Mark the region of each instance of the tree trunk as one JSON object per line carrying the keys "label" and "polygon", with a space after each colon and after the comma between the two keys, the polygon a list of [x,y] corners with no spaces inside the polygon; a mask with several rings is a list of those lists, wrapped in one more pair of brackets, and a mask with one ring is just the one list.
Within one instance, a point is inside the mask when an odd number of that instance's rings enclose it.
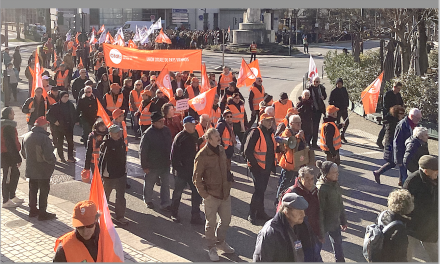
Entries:
{"label": "tree trunk", "polygon": [[407,73],[410,67],[411,57],[411,44],[404,40],[403,39],[401,47],[402,61],[402,72],[403,74]]}
{"label": "tree trunk", "polygon": [[353,52],[354,60],[355,62],[359,62],[361,60],[359,59],[360,53],[360,47],[359,34],[357,33],[354,34],[354,39]]}
{"label": "tree trunk", "polygon": [[15,13],[16,29],[17,35],[16,39],[21,39],[20,30],[20,22],[21,10],[19,9],[15,9]]}
{"label": "tree trunk", "polygon": [[425,20],[421,18],[421,14],[419,19],[421,19],[420,23],[418,25],[419,40],[418,42],[419,62],[420,72],[422,76],[426,73],[428,66],[427,42],[426,27]]}

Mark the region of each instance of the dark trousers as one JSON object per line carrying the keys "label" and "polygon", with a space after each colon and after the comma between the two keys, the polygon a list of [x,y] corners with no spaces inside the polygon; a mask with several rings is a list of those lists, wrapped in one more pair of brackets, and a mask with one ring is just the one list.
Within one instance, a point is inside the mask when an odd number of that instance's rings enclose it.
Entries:
{"label": "dark trousers", "polygon": [[251,53],[250,63],[254,60],[256,60],[256,53],[251,52],[253,53]]}
{"label": "dark trousers", "polygon": [[233,123],[233,131],[235,135],[237,135],[241,143],[242,144],[246,143],[243,141],[244,133],[245,132],[241,132],[241,127],[240,123]]}
{"label": "dark trousers", "polygon": [[116,179],[111,179],[107,177],[102,177],[104,190],[106,197],[107,201],[109,201],[109,197],[112,191],[115,190],[116,192],[115,211],[116,219],[119,219],[124,218],[125,214],[126,204],[125,194],[126,188],[126,183],[127,177],[125,174],[123,177],[115,178]]}
{"label": "dark trousers", "polygon": [[139,127],[140,129],[139,122],[139,117],[134,114],[137,112],[131,111],[131,115],[130,113],[132,127],[135,132],[136,135],[140,134],[139,133]]}
{"label": "dark trousers", "polygon": [[57,56],[63,57],[63,51],[62,47],[57,47],[56,50]]}
{"label": "dark trousers", "polygon": [[382,144],[385,134],[385,127],[383,124],[382,128],[379,133],[377,140],[377,144],[380,144],[378,145]]}
{"label": "dark trousers", "polygon": [[408,174],[407,169],[405,165],[401,165],[403,166],[399,166],[399,180],[400,180],[402,184],[403,186],[403,184],[406,180],[408,176]]}
{"label": "dark trousers", "polygon": [[276,205],[278,205],[279,199],[281,199],[280,195],[288,188],[293,185],[294,185],[296,177],[298,176],[298,171],[293,171],[282,169],[278,184],[278,186],[276,196]]}
{"label": "dark trousers", "polygon": [[32,87],[33,83],[32,79],[27,81],[30,83],[28,83],[29,87],[28,94],[28,98],[31,97],[31,94],[33,86]]}
{"label": "dark trousers", "polygon": [[82,59],[84,64],[85,65],[83,65],[86,70],[89,71],[90,65],[90,61],[89,57],[83,57],[83,59]]}
{"label": "dark trousers", "polygon": [[50,179],[30,179],[29,184],[29,205],[30,211],[36,211],[37,209],[37,197],[38,191],[40,191],[38,204],[39,214],[43,216],[46,212],[47,206],[47,201],[50,189]]}
{"label": "dark trousers", "polygon": [[349,124],[349,119],[347,119],[348,115],[348,110],[346,109],[340,109],[337,113],[337,121],[336,119],[337,124],[340,124],[341,122],[341,116],[343,120],[346,120],[345,125],[342,127],[341,132],[341,138],[343,138],[345,137],[345,133]]}
{"label": "dark trousers", "polygon": [[9,103],[10,99],[10,94],[12,93],[14,100],[15,101],[17,101],[17,89],[18,83],[9,83],[10,93],[8,93],[8,97],[7,100]]}
{"label": "dark trousers", "polygon": [[10,167],[3,167],[2,193],[3,199],[3,203],[5,203],[10,199],[14,198],[18,183],[20,174],[19,170],[16,164],[15,164]]}
{"label": "dark trousers", "polygon": [[78,66],[77,65],[77,57],[76,56],[72,56],[74,67]]}
{"label": "dark trousers", "polygon": [[202,201],[202,199],[200,195],[194,185],[190,176],[188,179],[183,179],[182,177],[176,176],[174,177],[175,181],[175,185],[174,190],[172,196],[171,211],[173,215],[177,216],[183,191],[188,184],[191,190],[191,213],[193,217],[196,217],[200,216],[200,205]]}
{"label": "dark trousers", "polygon": [[65,137],[68,145],[68,157],[69,159],[74,157],[73,154],[74,143],[73,142],[73,128],[61,129],[63,128],[57,128],[53,130],[54,136],[53,134],[54,138],[56,138],[54,141],[56,144],[57,151],[59,158],[64,158],[63,149],[63,145],[64,139]]}
{"label": "dark trousers", "polygon": [[252,112],[251,118],[249,122],[249,126],[252,126],[253,125],[256,120],[258,124],[260,117],[258,113],[254,115]]}
{"label": "dark trousers", "polygon": [[337,230],[328,232],[330,240],[331,243],[333,248],[336,262],[345,262],[345,260],[342,245],[342,241],[341,230],[339,227]]}
{"label": "dark trousers", "polygon": [[338,165],[340,165],[340,157],[339,150],[340,149],[336,150],[336,156],[333,156],[329,151],[325,151],[325,152],[327,156],[326,155],[326,160],[329,161],[336,163]]}
{"label": "dark trousers", "polygon": [[84,145],[87,146],[87,142],[89,134],[93,131],[92,130],[93,123],[91,123],[85,119],[83,118],[81,118],[81,123],[83,131],[83,132],[82,136]]}
{"label": "dark trousers", "polygon": [[304,44],[304,53],[308,53],[308,44]]}
{"label": "dark trousers", "polygon": [[270,170],[268,169],[263,170],[260,168],[255,169],[251,167],[251,169],[250,169],[254,184],[254,192],[251,199],[250,208],[250,212],[251,214],[260,213],[258,212],[264,213],[264,194],[267,187],[270,176]]}
{"label": "dark trousers", "polygon": [[388,162],[384,164],[377,172],[378,175],[380,175],[393,168],[397,165],[396,164],[391,162]]}
{"label": "dark trousers", "polygon": [[319,126],[321,119],[321,117],[322,113],[318,111],[317,112],[313,112],[313,116],[312,119],[313,123],[312,130],[312,136],[311,141],[312,139],[312,145],[315,146],[317,145],[319,130]]}

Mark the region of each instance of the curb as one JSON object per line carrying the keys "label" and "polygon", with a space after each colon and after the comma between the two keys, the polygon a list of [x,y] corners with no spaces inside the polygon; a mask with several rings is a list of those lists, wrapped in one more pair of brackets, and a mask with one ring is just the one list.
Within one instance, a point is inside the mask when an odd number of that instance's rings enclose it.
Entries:
{"label": "curb", "polygon": [[[190,261],[177,255],[172,253],[153,244],[140,237],[133,234],[126,230],[121,228],[117,228],[117,232],[121,241],[122,242],[148,256],[160,262],[190,262]],[[67,200],[62,199],[49,194],[48,199],[48,203],[70,214],[73,210],[75,204]],[[17,189],[29,195],[29,190],[28,183],[20,176]]]}
{"label": "curb", "polygon": [[298,95],[299,93],[302,89],[303,84],[301,83],[300,83],[296,85],[291,92],[289,96],[289,99],[293,102],[297,102]]}
{"label": "curb", "polygon": [[[16,43],[24,43],[22,42],[10,42],[12,43],[8,43],[8,49],[9,48],[13,47],[15,48],[17,46],[23,47],[34,46],[42,45],[44,43],[42,42],[37,42],[39,43],[32,42],[28,44],[18,45],[11,45],[9,44]],[[6,49],[7,47],[3,46],[2,47],[1,51],[4,51],[5,47]]]}

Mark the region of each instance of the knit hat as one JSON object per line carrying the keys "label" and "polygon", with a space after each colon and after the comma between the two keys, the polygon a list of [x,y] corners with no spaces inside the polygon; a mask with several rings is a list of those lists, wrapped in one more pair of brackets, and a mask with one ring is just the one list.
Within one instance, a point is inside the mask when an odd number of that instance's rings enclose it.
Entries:
{"label": "knit hat", "polygon": [[337,85],[340,81],[342,85],[343,83],[343,79],[342,78],[338,78],[338,81],[337,79],[336,83]]}
{"label": "knit hat", "polygon": [[45,116],[41,116],[35,120],[34,125],[35,126],[36,126],[40,127],[44,125],[49,124],[49,123],[46,118]]}
{"label": "knit hat", "polygon": [[1,112],[1,118],[4,119],[9,119],[9,114],[11,113],[12,109],[11,107],[4,107]]}
{"label": "knit hat", "polygon": [[281,100],[288,99],[288,97],[287,93],[283,92],[280,94],[280,98]]}
{"label": "knit hat", "polygon": [[438,171],[438,158],[430,155],[423,155],[419,160],[418,164],[421,169],[427,169],[435,171]]}
{"label": "knit hat", "polygon": [[110,126],[109,129],[109,133],[117,133],[121,131],[122,129],[117,125],[114,124]]}
{"label": "knit hat", "polygon": [[64,95],[66,95],[67,94],[68,96],[68,92],[66,91],[61,91],[59,94],[61,99]]}
{"label": "knit hat", "polygon": [[151,119],[153,123],[158,121],[162,119],[163,117],[163,115],[158,111],[156,111],[151,114]]}
{"label": "knit hat", "polygon": [[316,163],[316,165],[320,170],[323,176],[325,177],[329,172],[334,163],[330,161],[325,161],[323,162],[319,160],[317,160]]}
{"label": "knit hat", "polygon": [[96,204],[93,201],[87,200],[79,202],[75,205],[75,206],[73,210],[72,219],[72,226],[76,228],[77,227],[87,226],[92,224],[96,222],[96,217],[98,213]]}

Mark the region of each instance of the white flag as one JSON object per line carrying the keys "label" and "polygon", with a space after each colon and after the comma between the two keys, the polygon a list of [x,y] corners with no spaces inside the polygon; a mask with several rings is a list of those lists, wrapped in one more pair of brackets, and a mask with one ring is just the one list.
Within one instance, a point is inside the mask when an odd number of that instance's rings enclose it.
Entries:
{"label": "white flag", "polygon": [[154,30],[150,28],[150,29],[147,30],[144,36],[141,41],[141,45],[142,44],[148,43],[149,39],[148,38],[149,36]]}
{"label": "white flag", "polygon": [[71,39],[71,30],[70,28],[66,35],[66,41],[70,41]]}
{"label": "white flag", "polygon": [[101,34],[99,40],[99,44],[104,43],[106,39],[106,30],[104,30]]}
{"label": "white flag", "polygon": [[308,76],[310,83],[312,83],[315,76],[319,76],[318,73],[318,71],[315,63],[311,55],[310,55]]}
{"label": "white flag", "polygon": [[133,41],[139,41],[140,39],[139,29],[138,28],[136,24],[136,31],[134,32],[136,32],[133,38]]}
{"label": "white flag", "polygon": [[92,31],[89,43],[92,44],[96,43],[95,42],[95,35],[94,31]]}
{"label": "white flag", "polygon": [[117,36],[120,35],[121,35],[122,38],[124,38],[124,34],[122,30],[122,26],[121,28],[119,28],[116,34],[115,33],[114,39],[117,40]]}
{"label": "white flag", "polygon": [[150,28],[151,29],[160,29],[162,28],[161,17],[153,24],[152,25]]}

